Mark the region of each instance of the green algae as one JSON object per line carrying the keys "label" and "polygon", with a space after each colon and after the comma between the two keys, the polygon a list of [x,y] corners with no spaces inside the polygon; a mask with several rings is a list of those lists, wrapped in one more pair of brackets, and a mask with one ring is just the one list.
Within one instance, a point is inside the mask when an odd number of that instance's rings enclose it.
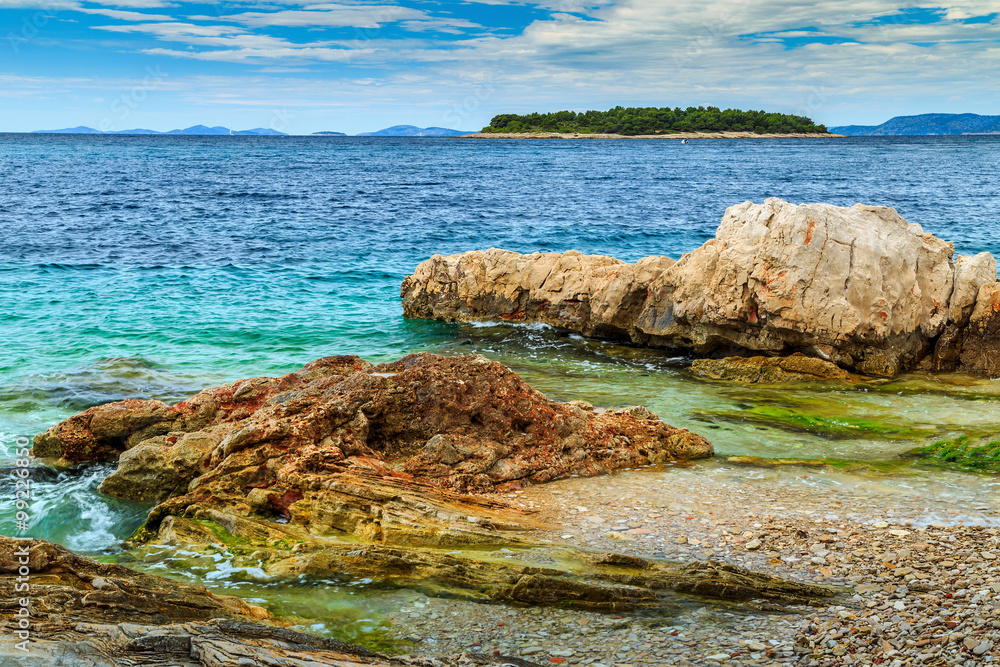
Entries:
{"label": "green algae", "polygon": [[776,405],[758,405],[735,411],[696,411],[693,416],[706,422],[716,419],[730,422],[758,424],[786,431],[807,433],[820,437],[832,439],[843,439],[863,437],[885,439],[903,439],[916,440],[939,435],[936,431],[930,429],[888,424],[873,420],[846,416],[830,417]]}
{"label": "green algae", "polygon": [[992,441],[985,444],[976,444],[975,440],[967,434],[953,439],[939,441],[931,445],[911,450],[903,455],[915,459],[918,464],[949,467],[967,470],[988,471],[1000,471],[1000,441]]}

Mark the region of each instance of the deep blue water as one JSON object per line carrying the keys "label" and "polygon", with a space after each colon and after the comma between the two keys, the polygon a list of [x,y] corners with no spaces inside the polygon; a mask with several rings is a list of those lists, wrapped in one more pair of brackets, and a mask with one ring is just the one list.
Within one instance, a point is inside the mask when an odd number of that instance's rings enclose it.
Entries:
{"label": "deep blue water", "polygon": [[32,434],[89,405],[128,396],[183,397],[207,385],[246,376],[284,373],[322,355],[352,353],[377,361],[447,345],[456,338],[456,325],[403,320],[398,295],[400,281],[429,255],[496,246],[524,252],[578,250],[634,260],[649,254],[680,256],[711,237],[727,205],[774,196],[795,202],[887,204],[966,254],[988,250],[1000,256],[1000,139],[991,137],[703,141],[526,141],[432,139],[0,135],[0,341],[0,444],[11,445],[16,434]]}

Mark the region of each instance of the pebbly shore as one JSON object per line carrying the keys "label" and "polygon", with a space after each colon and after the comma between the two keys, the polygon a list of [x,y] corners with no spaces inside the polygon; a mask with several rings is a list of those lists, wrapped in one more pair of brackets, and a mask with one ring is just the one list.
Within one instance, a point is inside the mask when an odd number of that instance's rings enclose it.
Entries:
{"label": "pebbly shore", "polygon": [[590,665],[596,667],[657,667],[695,665],[803,665],[811,667],[842,665],[982,665],[1000,661],[1000,509],[996,499],[974,505],[942,498],[838,490],[835,484],[822,493],[807,484],[793,485],[779,477],[763,480],[748,472],[743,482],[686,472],[635,470],[604,478],[565,480],[516,492],[516,502],[554,527],[544,535],[552,542],[660,559],[724,561],[796,580],[842,587],[846,594],[830,607],[774,609],[699,604],[664,615],[599,614],[568,609],[503,607],[443,599],[417,598],[393,619],[396,638],[413,643],[413,652],[443,655],[467,650],[521,656],[545,664]]}

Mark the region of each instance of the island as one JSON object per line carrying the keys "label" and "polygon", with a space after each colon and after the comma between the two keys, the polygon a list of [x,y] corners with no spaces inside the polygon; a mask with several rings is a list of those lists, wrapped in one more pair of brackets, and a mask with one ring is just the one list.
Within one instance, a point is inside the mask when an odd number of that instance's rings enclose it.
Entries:
{"label": "island", "polygon": [[833,132],[849,136],[958,136],[962,135],[983,136],[1000,136],[1000,116],[981,115],[969,113],[961,114],[929,113],[909,116],[897,116],[877,126],[852,125],[830,128]]}
{"label": "island", "polygon": [[626,108],[619,106],[606,111],[534,113],[525,115],[501,114],[493,117],[490,124],[479,132],[465,136],[480,138],[715,138],[808,137],[833,137],[826,127],[806,117],[763,111],[724,110],[711,106],[680,108],[632,107]]}

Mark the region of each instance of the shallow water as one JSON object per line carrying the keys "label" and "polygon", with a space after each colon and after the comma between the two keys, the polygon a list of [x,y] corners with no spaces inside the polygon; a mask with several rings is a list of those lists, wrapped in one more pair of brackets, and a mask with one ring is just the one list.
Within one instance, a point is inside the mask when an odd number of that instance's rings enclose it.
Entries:
{"label": "shallow water", "polygon": [[[645,404],[667,422],[706,434],[720,454],[886,461],[909,449],[946,436],[1000,434],[998,381],[912,376],[892,383],[770,388],[708,382],[690,376],[686,360],[658,352],[598,343],[540,327],[474,326],[403,320],[398,295],[400,281],[429,255],[496,246],[525,252],[575,249],[633,260],[649,254],[679,256],[711,238],[726,206],[776,195],[795,202],[888,204],[967,254],[988,250],[1000,256],[1000,139],[987,137],[820,140],[705,141],[686,146],[664,141],[581,142],[283,138],[97,137],[0,135],[0,341],[0,462],[11,466],[16,437],[29,436],[86,407],[131,396],[177,401],[205,387],[243,377],[285,374],[320,356],[348,353],[383,362],[413,351],[478,352],[513,366],[535,387],[559,400],[582,399],[604,407]],[[35,471],[29,535],[55,540],[81,553],[108,554],[140,524],[148,508],[103,497],[95,492],[107,466],[56,475]],[[974,506],[996,495],[996,477],[927,469],[899,472],[737,468],[723,462],[708,462],[662,474],[718,477],[736,485],[774,478],[821,491],[833,485],[864,497],[950,498]],[[301,610],[314,603],[306,595],[219,575],[220,587],[247,586],[246,594]],[[0,534],[17,535],[12,480],[0,496]],[[820,419],[827,431],[804,430],[764,415]],[[318,597],[315,604],[341,606],[346,595],[341,588]],[[223,571],[211,564],[199,577]],[[360,619],[357,632],[376,628]]]}
{"label": "shallow water", "polygon": [[171,546],[151,545],[114,557],[115,562],[140,571],[203,586],[220,595],[236,596],[255,606],[260,606],[292,623],[289,627],[299,631],[361,644],[374,649],[391,649],[395,643],[386,639],[385,632],[393,611],[424,598],[423,594],[403,589],[376,588],[369,579],[349,578],[338,580],[304,577],[290,581],[269,576],[256,564],[234,564],[234,556],[227,551],[197,552]]}

